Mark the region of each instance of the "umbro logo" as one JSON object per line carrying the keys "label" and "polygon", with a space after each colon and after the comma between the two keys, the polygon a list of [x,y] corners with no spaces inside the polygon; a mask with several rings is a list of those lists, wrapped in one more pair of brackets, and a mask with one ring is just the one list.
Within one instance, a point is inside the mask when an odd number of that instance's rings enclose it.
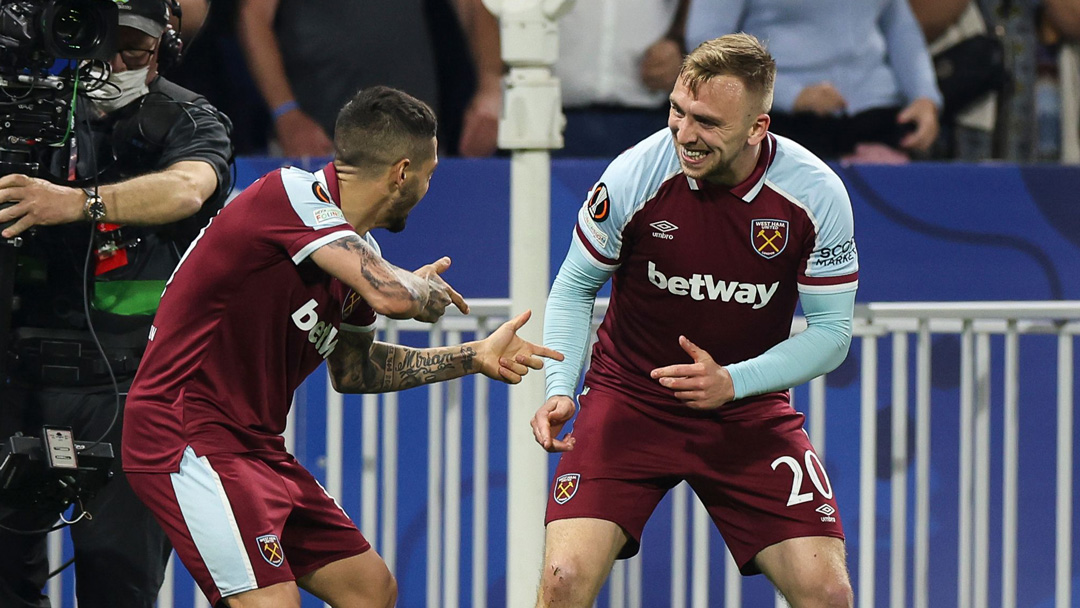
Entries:
{"label": "umbro logo", "polygon": [[836,518],[832,516],[836,513],[836,509],[827,503],[821,505],[814,510],[822,515],[821,521],[827,523],[832,523],[836,521]]}
{"label": "umbro logo", "polygon": [[671,240],[675,237],[669,233],[678,229],[678,226],[666,220],[660,220],[649,225],[657,231],[651,232],[653,237]]}

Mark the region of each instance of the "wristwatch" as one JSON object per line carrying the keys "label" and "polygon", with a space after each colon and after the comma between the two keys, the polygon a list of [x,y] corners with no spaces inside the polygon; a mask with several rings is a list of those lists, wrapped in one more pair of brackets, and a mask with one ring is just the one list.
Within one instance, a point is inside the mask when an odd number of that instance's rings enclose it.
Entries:
{"label": "wristwatch", "polygon": [[83,190],[86,195],[86,199],[83,207],[83,211],[87,220],[96,222],[103,220],[106,214],[106,208],[102,197],[93,189],[84,187]]}

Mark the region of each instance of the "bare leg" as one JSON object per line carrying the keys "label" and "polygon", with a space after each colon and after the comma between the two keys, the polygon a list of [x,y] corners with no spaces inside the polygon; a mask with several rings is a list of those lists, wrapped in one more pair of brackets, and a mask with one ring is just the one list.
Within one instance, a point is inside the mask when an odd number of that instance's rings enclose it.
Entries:
{"label": "bare leg", "polygon": [[223,599],[227,608],[301,608],[299,588],[303,588],[335,608],[391,608],[396,601],[397,593],[396,582],[379,555],[373,549],[365,553],[333,562],[293,582],[282,583],[233,595]]}
{"label": "bare leg", "polygon": [[552,521],[546,528],[545,557],[537,604],[537,608],[586,608],[591,607],[610,572],[617,555],[629,538],[622,528],[610,521],[587,518],[576,518]]}
{"label": "bare leg", "polygon": [[297,583],[302,588],[336,608],[391,608],[397,601],[397,584],[382,558],[372,549],[361,554],[333,562],[298,579]]}
{"label": "bare leg", "polygon": [[256,589],[225,597],[223,601],[227,608],[300,608],[301,604],[299,593],[296,583],[291,581],[273,585],[268,587]]}
{"label": "bare leg", "polygon": [[770,546],[758,553],[755,559],[759,568],[784,596],[793,608],[852,608],[853,596],[846,565],[846,554],[843,540],[831,537],[805,537],[786,540]]}

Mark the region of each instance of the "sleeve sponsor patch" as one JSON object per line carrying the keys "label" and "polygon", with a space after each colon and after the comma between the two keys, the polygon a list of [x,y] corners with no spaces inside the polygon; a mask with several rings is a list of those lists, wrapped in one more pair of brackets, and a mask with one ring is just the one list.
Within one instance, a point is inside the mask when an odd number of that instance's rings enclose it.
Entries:
{"label": "sleeve sponsor patch", "polygon": [[600,248],[606,248],[608,244],[608,235],[602,230],[591,217],[584,217],[584,222],[589,234]]}
{"label": "sleeve sponsor patch", "polygon": [[316,223],[320,225],[330,223],[336,224],[345,220],[344,216],[340,209],[336,207],[321,207],[314,210],[313,216]]}
{"label": "sleeve sponsor patch", "polygon": [[594,189],[587,203],[589,217],[596,222],[603,222],[610,216],[611,206],[606,185],[600,182]]}
{"label": "sleeve sponsor patch", "polygon": [[813,269],[829,269],[854,263],[857,258],[857,251],[854,236],[845,242],[831,246],[822,247],[813,251],[810,257],[810,264]]}

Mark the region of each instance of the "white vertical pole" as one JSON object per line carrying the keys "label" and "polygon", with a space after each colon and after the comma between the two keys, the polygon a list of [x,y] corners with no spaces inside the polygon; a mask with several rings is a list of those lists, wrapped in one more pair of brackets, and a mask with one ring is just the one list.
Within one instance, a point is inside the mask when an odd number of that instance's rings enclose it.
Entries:
{"label": "white vertical pole", "polygon": [[[442,486],[443,467],[441,462],[443,446],[443,397],[441,384],[428,384],[428,477],[427,492],[428,496],[427,509],[427,548],[426,563],[427,573],[426,606],[438,606],[442,600],[441,575],[442,548],[441,533],[443,522],[442,505],[443,501]],[[429,333],[429,346],[436,347],[442,345],[441,327],[437,323]]]}
{"label": "white vertical pole", "polygon": [[326,390],[326,491],[336,499],[341,497],[343,469],[342,463],[343,453],[343,395],[335,390],[328,380]]}
{"label": "white vertical pole", "polygon": [[811,380],[809,384],[810,398],[809,396],[810,439],[819,458],[824,463],[826,456],[826,377],[822,375]]}
{"label": "white vertical pole", "polygon": [[876,531],[876,480],[877,384],[877,336],[867,335],[862,338],[860,437],[860,461],[859,556],[858,566],[859,570],[858,596],[860,608],[874,608],[874,587]]}
{"label": "white vertical pole", "polygon": [[[510,283],[511,315],[530,308],[536,317],[518,333],[525,339],[541,344],[543,332],[542,322],[549,281],[550,223],[550,150],[563,147],[562,130],[564,123],[559,82],[550,72],[558,57],[558,19],[572,7],[574,0],[484,0],[485,5],[500,19],[501,58],[509,68],[504,84],[498,139],[500,148],[512,150],[510,189]],[[528,374],[521,384],[510,389],[508,424],[508,488],[506,604],[514,607],[531,605],[535,600],[536,586],[543,560],[545,499],[548,482],[547,455],[533,442],[529,422],[536,409],[542,404],[545,394],[543,374]]]}
{"label": "white vertical pole", "polygon": [[891,518],[890,595],[890,607],[903,608],[905,604],[906,587],[907,507],[907,473],[909,458],[907,449],[908,421],[908,333],[895,331],[892,335],[892,417]]}
{"label": "white vertical pole", "polygon": [[361,478],[361,508],[360,513],[361,529],[369,542],[373,547],[379,548],[378,526],[378,493],[379,407],[379,394],[363,394],[362,401],[362,426],[361,435],[362,439],[361,450],[362,461]]}
{"label": "white vertical pole", "polygon": [[[47,537],[47,553],[50,572],[56,570],[63,562],[64,528],[50,532]],[[46,587],[49,598],[51,606],[62,606],[63,586],[62,575],[57,575],[48,580]]]}
{"label": "white vertical pole", "polygon": [[[379,552],[392,573],[396,572],[397,520],[398,491],[397,487],[398,465],[398,393],[390,392],[382,395],[382,450],[381,455],[382,477],[380,498],[382,503]],[[389,323],[385,334],[387,343],[399,344],[399,331],[394,323]]]}
{"label": "white vertical pole", "polygon": [[174,584],[176,555],[174,551],[170,555],[167,562],[162,585],[157,596],[156,608],[173,608],[175,600],[174,595]]}
{"label": "white vertical pole", "polygon": [[[446,383],[445,428],[444,526],[443,567],[443,601],[441,605],[445,608],[457,608],[459,600],[461,541],[461,488],[462,474],[461,470],[462,448],[462,379],[456,379]],[[448,331],[446,338],[446,344],[457,344],[461,342],[461,333],[457,331]]]}
{"label": "white vertical pole", "polygon": [[[524,377],[521,383],[509,389],[508,440],[508,496],[507,543],[514,551],[508,551],[507,570],[507,606],[525,606],[535,601],[536,586],[543,558],[545,497],[548,481],[547,454],[534,443],[531,433],[530,421],[535,411],[544,401],[545,391],[543,374],[531,373]],[[514,151],[511,163],[511,266],[510,279],[511,315],[529,309],[533,311],[533,320],[518,332],[526,340],[542,344],[542,322],[549,278],[550,168],[547,150]]]}
{"label": "white vertical pole", "polygon": [[[343,478],[343,395],[334,389],[328,378],[326,390],[326,456],[326,490],[335,500],[339,500],[342,494]],[[324,602],[323,607],[329,608],[329,604]]]}
{"label": "white vertical pole", "polygon": [[[481,374],[476,374],[474,382],[473,449],[473,523],[472,546],[472,607],[477,608],[487,607],[488,531],[488,505],[489,445],[489,379]],[[487,319],[482,319],[477,332],[477,339],[482,338],[490,333]]]}
{"label": "white vertical pole", "polygon": [[990,336],[985,333],[979,333],[976,339],[975,376],[974,442],[973,517],[974,521],[973,546],[973,607],[978,608],[988,608],[989,598],[989,555],[990,457]]}
{"label": "white vertical pole", "polygon": [[930,494],[929,482],[930,472],[931,406],[931,351],[932,343],[928,319],[920,319],[918,326],[916,365],[916,445],[915,534],[913,576],[913,608],[930,608],[928,602]]}
{"label": "white vertical pole", "polygon": [[640,552],[627,561],[627,604],[628,608],[642,608],[643,557]]}
{"label": "white vertical pole", "polygon": [[693,521],[692,562],[692,587],[691,604],[692,608],[709,608],[709,536],[711,521],[707,510],[700,500],[692,500]]}
{"label": "white vertical pole", "polygon": [[971,320],[966,320],[963,325],[961,341],[960,391],[961,395],[960,409],[959,468],[959,502],[958,593],[958,606],[971,606],[972,544],[972,481],[973,461],[972,438],[974,389],[973,329]]}
{"label": "white vertical pole", "polygon": [[1061,45],[1058,58],[1059,87],[1062,92],[1061,99],[1061,163],[1074,164],[1080,163],[1080,44],[1074,42]]}
{"label": "white vertical pole", "polygon": [[742,576],[730,550],[725,547],[726,560],[725,561],[725,579],[724,592],[725,596],[724,603],[725,608],[732,607],[737,608],[742,605]]}
{"label": "white vertical pole", "polygon": [[1002,552],[1002,589],[1001,608],[1016,608],[1017,598],[1016,588],[1017,582],[1017,536],[1019,433],[1019,352],[1017,325],[1016,320],[1009,320],[1005,340],[1004,403],[1003,425]]}
{"label": "white vertical pole", "polygon": [[1057,500],[1056,517],[1057,523],[1055,599],[1057,608],[1069,608],[1071,604],[1071,580],[1072,528],[1073,429],[1073,336],[1062,330],[1058,339],[1058,377]]}
{"label": "white vertical pole", "polygon": [[626,592],[625,594],[627,572],[626,571],[626,560],[618,560],[614,564],[608,580],[607,585],[609,592],[609,599],[608,608],[625,608],[626,604]]}
{"label": "white vertical pole", "polygon": [[687,514],[689,486],[684,482],[680,482],[672,491],[672,532],[671,561],[671,594],[670,607],[675,608],[686,608],[687,586],[688,582],[687,555],[687,543],[688,535]]}

